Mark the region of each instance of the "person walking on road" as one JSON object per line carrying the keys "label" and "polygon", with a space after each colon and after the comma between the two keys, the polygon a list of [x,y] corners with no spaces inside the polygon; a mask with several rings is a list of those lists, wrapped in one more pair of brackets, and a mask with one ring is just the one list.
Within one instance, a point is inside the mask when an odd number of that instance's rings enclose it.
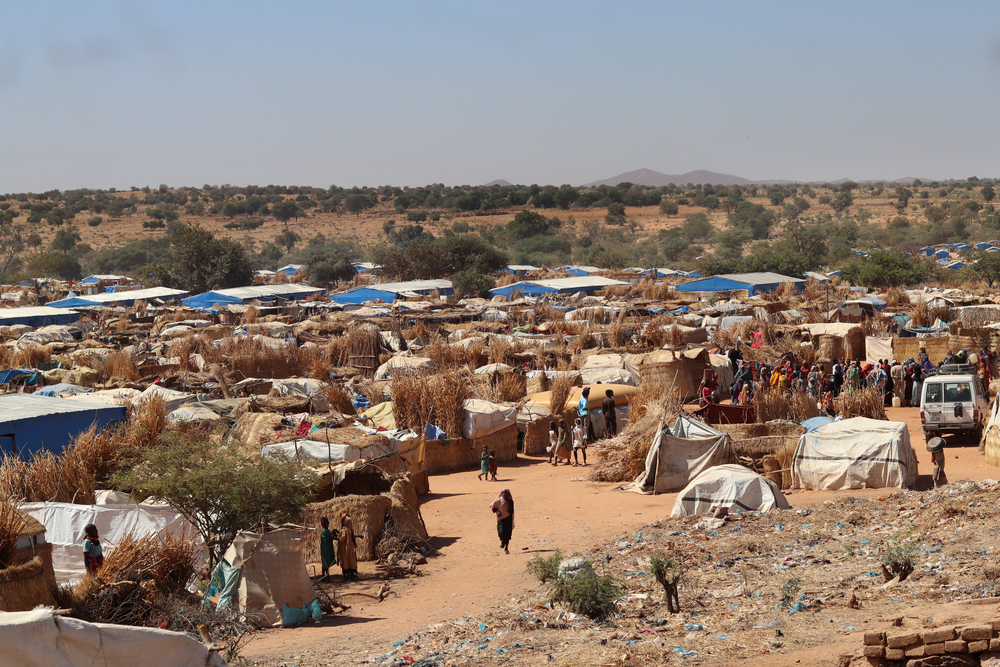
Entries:
{"label": "person walking on road", "polygon": [[499,496],[491,503],[490,508],[496,516],[498,536],[500,540],[500,546],[504,549],[504,553],[509,554],[509,543],[511,539],[514,526],[514,503],[510,490],[504,487],[501,491]]}

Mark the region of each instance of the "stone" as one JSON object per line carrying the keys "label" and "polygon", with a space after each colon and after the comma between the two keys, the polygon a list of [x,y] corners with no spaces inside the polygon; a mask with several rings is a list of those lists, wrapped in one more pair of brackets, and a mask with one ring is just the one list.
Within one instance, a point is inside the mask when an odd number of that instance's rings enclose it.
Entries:
{"label": "stone", "polygon": [[864,645],[863,655],[868,658],[873,658],[880,659],[885,657],[886,649],[880,645]]}
{"label": "stone", "polygon": [[890,660],[901,660],[905,659],[905,651],[901,649],[891,648],[886,648],[885,653],[885,659]]}
{"label": "stone", "polygon": [[990,652],[1000,652],[1000,638],[995,638],[990,640]]}
{"label": "stone", "polygon": [[886,641],[886,632],[866,631],[864,635],[864,644],[867,646],[884,646]]}
{"label": "stone", "polygon": [[913,660],[907,663],[907,667],[979,667],[978,657],[966,654],[950,654],[948,655],[934,655],[919,659]]}
{"label": "stone", "polygon": [[995,619],[989,623],[993,626],[992,627],[997,631],[1000,631],[1000,619]]}
{"label": "stone", "polygon": [[971,625],[961,628],[960,635],[962,639],[969,642],[973,641],[990,640],[993,634],[993,629],[992,625],[987,625]]}
{"label": "stone", "polygon": [[925,631],[921,633],[922,640],[925,644],[938,643],[944,642],[955,639],[955,630],[953,626],[948,626]]}
{"label": "stone", "polygon": [[890,648],[905,648],[920,644],[921,642],[920,635],[914,632],[892,636],[887,638],[887,646]]}
{"label": "stone", "polygon": [[1000,667],[1000,652],[992,651],[984,652],[979,654],[980,663],[981,667]]}
{"label": "stone", "polygon": [[966,641],[959,639],[960,640],[945,641],[945,649],[947,653],[966,653],[969,649]]}
{"label": "stone", "polygon": [[968,644],[968,653],[977,653],[984,652],[989,650],[990,642],[987,640],[980,640],[976,641],[970,641]]}
{"label": "stone", "polygon": [[923,658],[926,654],[925,650],[926,646],[920,645],[918,646],[914,646],[905,650],[905,654],[906,658]]}
{"label": "stone", "polygon": [[942,655],[946,653],[944,641],[937,643],[924,644],[925,655],[929,656],[934,655]]}

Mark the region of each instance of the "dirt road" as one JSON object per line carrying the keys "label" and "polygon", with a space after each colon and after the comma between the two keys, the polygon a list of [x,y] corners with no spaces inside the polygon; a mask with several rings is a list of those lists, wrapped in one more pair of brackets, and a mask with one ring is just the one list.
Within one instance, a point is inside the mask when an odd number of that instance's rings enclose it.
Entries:
{"label": "dirt road", "polygon": [[[248,646],[243,655],[259,664],[288,665],[357,664],[369,657],[385,653],[386,646],[432,624],[480,613],[496,603],[537,584],[524,570],[530,556],[560,548],[567,554],[597,544],[615,540],[669,514],[676,494],[650,496],[618,491],[619,485],[581,481],[589,468],[553,467],[542,459],[522,456],[513,465],[499,469],[500,482],[478,482],[475,470],[431,477],[431,494],[422,498],[422,512],[434,546],[440,553],[420,569],[424,575],[391,583],[394,594],[378,605],[364,597],[349,597],[352,592],[375,593],[381,582],[374,578],[374,564],[361,563],[361,582],[334,585],[339,595],[346,595],[351,611],[315,626],[265,632]],[[1000,478],[1000,470],[985,464],[976,443],[949,442],[946,470],[949,480]],[[487,506],[504,486],[511,489],[515,502],[515,527],[509,556],[499,548],[494,518]],[[921,486],[930,484],[931,458],[926,451],[916,408],[888,409],[890,420],[907,422],[920,466]],[[846,492],[792,492],[788,499],[794,507],[810,506]],[[876,496],[885,491],[872,489],[850,491],[853,496]]]}

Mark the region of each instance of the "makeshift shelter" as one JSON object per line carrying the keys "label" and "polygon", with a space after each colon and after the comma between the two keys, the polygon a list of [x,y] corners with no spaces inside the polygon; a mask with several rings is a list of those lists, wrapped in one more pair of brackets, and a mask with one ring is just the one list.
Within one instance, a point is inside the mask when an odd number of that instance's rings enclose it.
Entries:
{"label": "makeshift shelter", "polygon": [[730,274],[721,274],[684,283],[679,284],[674,288],[680,292],[712,292],[742,290],[747,290],[750,297],[757,294],[773,292],[783,283],[792,283],[797,290],[801,290],[805,284],[805,280],[800,279],[769,272],[758,272],[754,273]]}
{"label": "makeshift shelter", "polygon": [[856,417],[820,427],[801,436],[792,459],[792,478],[793,488],[816,490],[838,490],[891,487],[912,488],[917,479],[917,460],[911,445],[907,425],[902,422],[892,422]]}
{"label": "makeshift shelter", "polygon": [[[316,598],[306,567],[304,556],[305,546],[313,531],[282,528],[263,534],[244,532],[238,533],[225,555],[216,572],[222,575],[218,607],[224,608],[233,602],[253,620],[265,619],[272,626],[295,624],[289,616],[301,616],[302,610],[310,606]],[[216,577],[213,573],[213,584]]]}
{"label": "makeshift shelter", "polygon": [[715,508],[728,507],[731,514],[738,510],[767,512],[773,509],[789,509],[790,505],[782,492],[772,481],[741,465],[735,464],[727,464],[713,467],[705,470],[696,476],[678,495],[672,508],[671,517],[678,518],[707,513]]}
{"label": "makeshift shelter", "polygon": [[673,427],[661,424],[655,435],[646,460],[646,470],[630,485],[629,489],[639,492],[666,493],[681,489],[702,472],[712,467],[732,463],[731,437],[685,415],[679,415]]}
{"label": "makeshift shelter", "polygon": [[830,364],[835,363],[837,359],[858,360],[864,360],[866,356],[866,340],[863,330],[859,325],[850,323],[807,323],[798,325],[797,330],[810,334],[814,343],[816,361]]}
{"label": "makeshift shelter", "polygon": [[99,430],[126,419],[126,407],[27,394],[12,393],[0,395],[0,452],[20,456],[26,460],[40,450],[46,450],[59,454],[78,435],[95,425]]}
{"label": "makeshift shelter", "polygon": [[371,301],[381,301],[388,304],[400,299],[429,295],[434,291],[443,296],[454,296],[454,289],[450,280],[442,279],[432,279],[391,283],[382,283],[353,288],[344,292],[331,294],[331,301],[342,304],[359,304]]}
{"label": "makeshift shelter", "polygon": [[65,299],[49,303],[48,306],[54,308],[94,308],[102,306],[132,306],[137,301],[149,301],[153,300],[166,301],[181,299],[188,296],[189,292],[182,290],[160,287],[146,289],[128,290],[111,293],[102,293],[69,297]]}
{"label": "makeshift shelter", "polygon": [[50,607],[41,607],[28,611],[0,614],[0,653],[5,664],[21,667],[130,667],[140,664],[144,667],[176,667],[180,665],[196,665],[200,667],[225,667],[226,662],[219,654],[203,643],[183,633],[152,628],[87,622],[58,614]]}
{"label": "makeshift shelter", "polygon": [[15,509],[23,518],[24,524],[18,534],[14,553],[7,568],[0,569],[0,611],[7,612],[28,611],[40,605],[55,606],[53,594],[56,584],[52,561],[52,545],[47,543],[45,539],[46,529],[38,520],[23,512]]}
{"label": "makeshift shelter", "polygon": [[476,399],[468,399],[464,401],[465,417],[462,428],[462,438],[475,439],[484,437],[512,425],[516,425],[517,408],[511,405],[504,405]]}
{"label": "makeshift shelter", "polygon": [[673,387],[673,392],[683,399],[697,397],[699,385],[703,378],[705,369],[712,369],[709,352],[704,348],[693,348],[675,352],[667,350],[657,350],[646,354],[626,355],[626,361],[632,363],[638,368],[642,384],[653,382],[660,382],[667,388]]}
{"label": "makeshift shelter", "polygon": [[434,361],[426,357],[398,356],[394,356],[380,366],[375,372],[375,380],[387,380],[391,378],[393,374],[408,373],[413,373],[418,374],[433,371],[435,366]]}
{"label": "makeshift shelter", "polygon": [[789,421],[776,421],[764,423],[730,424],[722,423],[713,426],[718,430],[728,434],[733,438],[731,446],[736,461],[767,477],[782,489],[792,489],[792,481],[790,469],[793,456],[800,436],[808,430],[805,426]]}
{"label": "makeshift shelter", "polygon": [[210,308],[235,304],[243,304],[249,301],[273,301],[277,299],[290,300],[301,300],[324,291],[320,288],[316,288],[303,284],[286,283],[274,285],[256,285],[234,288],[216,290],[189,297],[182,300],[183,305],[196,308]]}
{"label": "makeshift shelter", "polygon": [[608,286],[625,286],[629,283],[600,276],[586,275],[581,274],[575,277],[550,279],[530,281],[523,281],[495,288],[490,290],[491,297],[502,296],[509,298],[516,292],[520,292],[525,296],[537,296],[545,294],[575,294],[581,292],[588,294],[599,291]]}
{"label": "makeshift shelter", "polygon": [[62,325],[70,324],[80,319],[80,313],[75,312],[49,306],[30,306],[32,307],[0,308],[0,327],[19,325],[27,325],[33,327],[41,327],[55,324]]}

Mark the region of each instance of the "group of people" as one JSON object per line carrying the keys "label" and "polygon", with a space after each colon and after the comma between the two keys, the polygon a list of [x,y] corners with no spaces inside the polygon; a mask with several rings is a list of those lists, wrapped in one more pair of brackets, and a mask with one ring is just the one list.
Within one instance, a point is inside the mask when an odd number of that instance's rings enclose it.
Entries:
{"label": "group of people", "polygon": [[[590,387],[584,387],[576,409],[577,414],[572,429],[569,429],[564,418],[553,419],[550,423],[548,432],[550,445],[546,449],[549,455],[549,462],[556,467],[563,458],[569,466],[571,454],[574,466],[579,465],[579,456],[582,455],[583,465],[587,465],[587,446],[596,440],[589,406],[590,398]],[[601,404],[601,413],[605,421],[604,437],[609,438],[617,435],[616,403],[613,390],[607,388]]]}
{"label": "group of people", "polygon": [[322,517],[320,521],[321,525],[320,544],[322,575],[322,579],[328,579],[330,568],[339,563],[342,569],[343,580],[358,579],[357,551],[357,537],[354,530],[353,520],[348,513],[344,512],[341,516],[341,526],[339,531],[330,529],[330,523],[328,517]]}

